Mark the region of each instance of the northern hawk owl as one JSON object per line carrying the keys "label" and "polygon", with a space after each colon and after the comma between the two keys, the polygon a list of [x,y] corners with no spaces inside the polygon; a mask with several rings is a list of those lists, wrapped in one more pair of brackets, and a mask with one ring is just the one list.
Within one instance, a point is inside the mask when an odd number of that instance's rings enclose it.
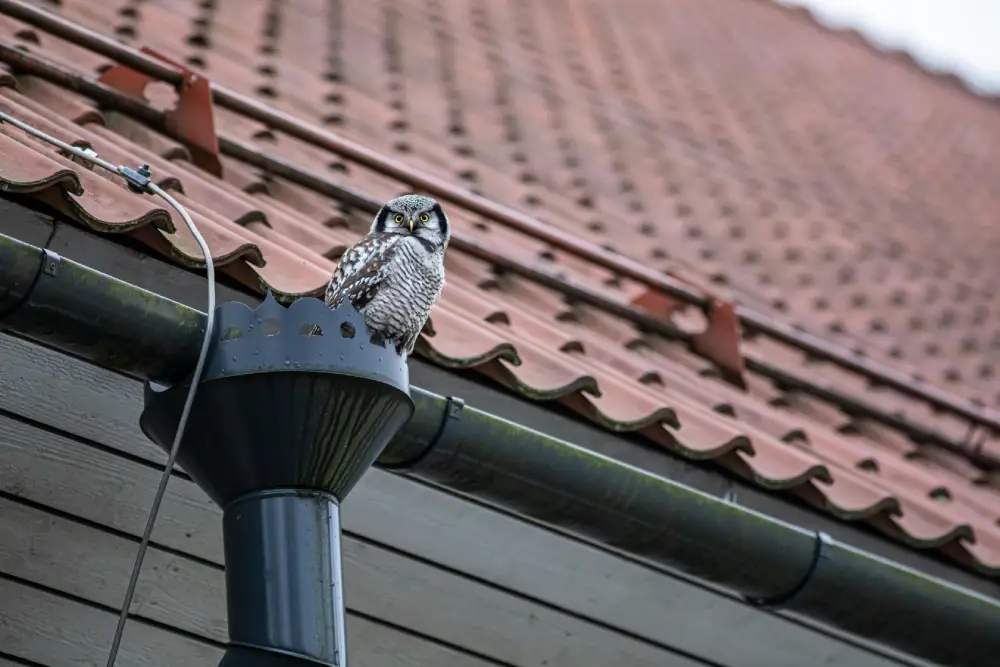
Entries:
{"label": "northern hawk owl", "polygon": [[367,235],[345,251],[327,287],[324,300],[331,309],[340,305],[345,297],[361,312],[371,330],[402,354],[409,356],[433,306],[443,290],[445,279],[444,256],[450,236],[448,219],[438,202],[425,196],[407,194],[388,201],[378,212]]}

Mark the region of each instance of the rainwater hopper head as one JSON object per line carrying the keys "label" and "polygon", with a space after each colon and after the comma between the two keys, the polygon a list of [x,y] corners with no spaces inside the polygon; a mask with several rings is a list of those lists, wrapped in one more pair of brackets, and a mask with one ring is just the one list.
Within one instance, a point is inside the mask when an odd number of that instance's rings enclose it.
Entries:
{"label": "rainwater hopper head", "polygon": [[[384,448],[412,416],[407,364],[391,344],[382,344],[348,302],[332,311],[318,298],[301,298],[285,309],[269,294],[256,310],[238,302],[223,303],[216,311],[216,332],[177,458],[178,465],[225,511],[223,521],[230,644],[220,665],[227,667],[346,666],[346,649],[342,589],[339,505]],[[186,383],[164,388],[147,383],[140,424],[143,432],[166,451],[171,446],[188,388]]]}

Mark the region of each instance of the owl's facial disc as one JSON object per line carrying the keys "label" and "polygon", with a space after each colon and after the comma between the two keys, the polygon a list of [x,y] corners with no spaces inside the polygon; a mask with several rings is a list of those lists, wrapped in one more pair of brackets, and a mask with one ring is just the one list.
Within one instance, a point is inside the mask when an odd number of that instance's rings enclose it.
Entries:
{"label": "owl's facial disc", "polygon": [[401,196],[389,201],[380,211],[373,222],[371,232],[377,232],[399,234],[408,234],[418,237],[423,241],[442,248],[447,248],[450,235],[448,218],[435,200],[423,196],[410,194]]}

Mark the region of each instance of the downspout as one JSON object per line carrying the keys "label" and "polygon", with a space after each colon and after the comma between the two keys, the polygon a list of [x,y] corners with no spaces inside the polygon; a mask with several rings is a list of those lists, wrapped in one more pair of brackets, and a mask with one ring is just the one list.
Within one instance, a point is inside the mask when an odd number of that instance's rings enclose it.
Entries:
{"label": "downspout", "polygon": [[206,329],[205,315],[43,250],[0,235],[0,327],[82,358],[146,379],[144,409],[138,422],[145,434],[165,451],[171,451],[183,413],[187,422],[176,460],[196,484],[222,509],[229,642],[219,667],[347,667],[346,615],[343,595],[340,504],[412,414],[407,364],[394,350],[376,346],[361,314],[348,303],[332,311],[317,299],[300,300],[285,308],[269,297],[254,310],[239,301],[219,305],[205,365],[188,415],[189,377]]}
{"label": "downspout", "polygon": [[[500,418],[455,400],[411,387],[415,415],[377,459],[381,467],[468,494],[728,590],[749,602],[877,642],[936,664],[958,667],[992,667],[1000,654],[1000,602],[812,532],[730,503]],[[44,250],[0,235],[0,328],[142,379],[176,382],[191,368],[198,347],[201,313],[63,258],[55,276],[43,273]],[[141,343],[143,355],[113,355],[101,338],[108,332],[134,346]],[[156,363],[158,353],[172,363]]]}

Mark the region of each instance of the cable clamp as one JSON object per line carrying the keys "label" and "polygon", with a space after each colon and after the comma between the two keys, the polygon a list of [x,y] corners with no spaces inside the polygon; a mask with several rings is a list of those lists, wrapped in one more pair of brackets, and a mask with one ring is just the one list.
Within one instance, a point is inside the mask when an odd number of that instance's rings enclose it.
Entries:
{"label": "cable clamp", "polygon": [[60,151],[68,159],[88,170],[92,172],[97,164],[99,154],[92,148],[77,148],[81,153],[65,151]]}
{"label": "cable clamp", "polygon": [[149,165],[143,164],[138,169],[134,169],[124,166],[119,166],[117,169],[118,173],[125,179],[130,190],[137,194],[151,194],[152,192],[149,187],[151,180],[151,171]]}

